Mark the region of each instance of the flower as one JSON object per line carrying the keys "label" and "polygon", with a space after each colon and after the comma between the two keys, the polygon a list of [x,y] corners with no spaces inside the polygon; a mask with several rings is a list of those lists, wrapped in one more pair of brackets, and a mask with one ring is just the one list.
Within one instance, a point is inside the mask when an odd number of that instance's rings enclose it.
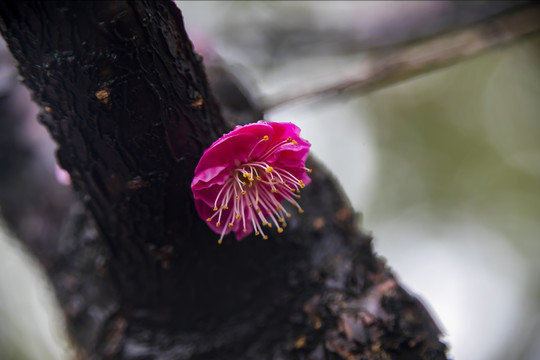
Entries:
{"label": "flower", "polygon": [[304,166],[311,144],[299,137],[300,129],[292,123],[273,123],[260,121],[255,123],[237,127],[213,143],[203,154],[195,170],[194,178],[191,185],[197,210],[200,216],[207,221],[211,229],[221,235],[218,242],[221,243],[225,235],[233,231],[238,241],[252,232],[267,239],[263,226],[271,227],[273,223],[280,234],[286,226],[285,219],[291,216],[283,202],[293,205],[300,213],[304,212],[296,200],[301,196],[297,194],[311,181],[307,174],[312,171]]}

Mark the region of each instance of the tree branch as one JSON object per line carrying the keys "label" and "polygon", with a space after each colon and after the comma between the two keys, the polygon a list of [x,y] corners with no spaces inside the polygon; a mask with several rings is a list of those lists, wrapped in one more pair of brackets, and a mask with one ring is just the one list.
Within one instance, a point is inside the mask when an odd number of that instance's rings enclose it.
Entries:
{"label": "tree branch", "polygon": [[316,97],[326,96],[346,91],[362,94],[368,93],[435,70],[443,68],[530,35],[536,34],[540,29],[540,7],[532,6],[523,10],[505,15],[460,32],[438,36],[430,40],[396,49],[376,52],[362,66],[362,70],[359,74],[334,81],[332,84],[326,84],[314,89],[310,89],[277,96],[269,96],[269,99],[262,99],[264,111],[269,111],[281,106],[294,102]]}
{"label": "tree branch", "polygon": [[[217,238],[195,212],[189,186],[199,156],[226,128],[208,87],[202,65],[184,31],[181,14],[171,1],[117,1],[113,2],[63,1],[0,1],[0,29],[19,65],[19,71],[42,109],[42,120],[58,144],[58,160],[68,171],[87,212],[75,204],[57,239],[45,238],[55,259],[48,271],[73,338],[83,359],[202,359],[211,360],[264,359],[374,359],[398,357],[413,359],[445,359],[445,345],[439,341],[440,332],[421,303],[404,290],[371,248],[371,237],[357,231],[354,212],[329,173],[312,159],[313,178],[303,197],[304,216],[293,219],[283,234],[274,232],[268,242],[251,236],[239,242],[227,237],[221,247],[216,244]],[[21,191],[40,191],[22,184]],[[34,252],[37,257],[52,256]]]}

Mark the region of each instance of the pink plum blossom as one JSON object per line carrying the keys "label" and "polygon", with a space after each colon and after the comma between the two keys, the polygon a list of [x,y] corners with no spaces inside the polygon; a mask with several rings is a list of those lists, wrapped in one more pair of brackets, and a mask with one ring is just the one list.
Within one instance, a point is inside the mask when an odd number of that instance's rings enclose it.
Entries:
{"label": "pink plum blossom", "polygon": [[300,129],[292,123],[273,123],[260,121],[255,123],[237,127],[213,143],[203,154],[195,170],[194,178],[191,185],[197,210],[200,216],[207,221],[210,228],[220,235],[219,244],[225,235],[233,231],[238,241],[252,232],[267,239],[263,226],[271,227],[273,223],[280,234],[286,226],[286,219],[291,216],[287,208],[293,206],[302,214],[302,209],[296,200],[301,189],[311,181],[307,174],[312,171],[304,166],[311,144],[299,137]]}

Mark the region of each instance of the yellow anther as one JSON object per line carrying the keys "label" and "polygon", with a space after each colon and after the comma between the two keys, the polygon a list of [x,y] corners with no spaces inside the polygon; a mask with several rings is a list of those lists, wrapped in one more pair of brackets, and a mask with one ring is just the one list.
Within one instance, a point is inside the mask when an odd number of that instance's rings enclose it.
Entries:
{"label": "yellow anther", "polygon": [[220,227],[221,223],[220,225],[220,222],[217,222],[216,225],[218,227]]}
{"label": "yellow anther", "polygon": [[281,207],[278,205],[276,205],[276,209],[277,211],[281,211]]}
{"label": "yellow anther", "polygon": [[283,228],[279,227],[277,229],[278,233],[282,233],[283,232]]}
{"label": "yellow anther", "polygon": [[239,214],[237,214],[236,217],[237,220],[240,220],[241,219],[241,215]]}
{"label": "yellow anther", "polygon": [[215,206],[214,205],[213,211],[217,211],[219,209]]}
{"label": "yellow anther", "polygon": [[220,238],[218,241],[218,244],[222,244],[222,240],[224,239]]}
{"label": "yellow anther", "polygon": [[228,208],[228,206],[221,206],[222,211],[223,210],[227,210]]}
{"label": "yellow anther", "polygon": [[240,193],[243,195],[247,194],[246,193],[246,191],[244,190]]}
{"label": "yellow anther", "polygon": [[235,198],[236,199],[238,200],[239,199],[239,195],[236,195]]}
{"label": "yellow anther", "polygon": [[284,218],[278,218],[278,221],[282,223],[285,222]]}
{"label": "yellow anther", "polygon": [[305,185],[302,180],[299,180],[298,183],[302,189],[303,187],[304,189]]}
{"label": "yellow anther", "polygon": [[292,141],[292,139],[293,138],[289,137],[288,136],[287,141]]}
{"label": "yellow anther", "polygon": [[261,180],[261,178],[262,177],[258,176],[257,175],[256,180]]}
{"label": "yellow anther", "polygon": [[272,228],[272,224],[271,223],[267,223],[267,226],[270,228]]}
{"label": "yellow anther", "polygon": [[263,237],[264,240],[267,240],[268,238],[267,234],[266,236],[265,234]]}
{"label": "yellow anther", "polygon": [[301,198],[301,195],[295,195],[296,198],[299,199]]}
{"label": "yellow anther", "polygon": [[230,223],[228,224],[229,228],[233,227],[233,223]]}
{"label": "yellow anther", "polygon": [[298,211],[300,214],[304,213],[304,210],[303,209],[299,209]]}
{"label": "yellow anther", "polygon": [[306,168],[307,173],[312,173],[312,169],[307,168],[307,170]]}
{"label": "yellow anther", "polygon": [[211,218],[207,218],[206,221],[209,222],[211,221]]}
{"label": "yellow anther", "polygon": [[271,192],[273,193],[277,193],[280,192],[276,189],[272,189]]}
{"label": "yellow anther", "polygon": [[243,232],[247,232],[247,228],[246,230],[244,227]]}
{"label": "yellow anther", "polygon": [[252,202],[251,204],[250,202],[248,206],[251,208],[253,206]]}
{"label": "yellow anther", "polygon": [[[258,213],[262,212],[261,211],[260,208],[257,208],[256,211]],[[264,224],[263,223],[263,225],[264,225]]]}
{"label": "yellow anther", "polygon": [[273,171],[273,168],[271,167],[267,167],[265,170],[266,173],[269,173]]}
{"label": "yellow anther", "polygon": [[246,182],[242,182],[243,186],[246,186],[248,184]]}
{"label": "yellow anther", "polygon": [[289,218],[291,218],[291,214],[290,213],[286,213],[286,217]]}
{"label": "yellow anther", "polygon": [[283,228],[286,228],[287,227],[287,223],[284,222],[282,225]]}
{"label": "yellow anther", "polygon": [[243,177],[249,177],[249,173],[245,172],[244,174],[243,172]]}
{"label": "yellow anther", "polygon": [[262,222],[262,226],[265,226],[269,224],[265,222]]}
{"label": "yellow anther", "polygon": [[256,236],[260,235],[260,232],[256,231],[255,233],[255,237]]}
{"label": "yellow anther", "polygon": [[269,138],[266,134],[263,138],[264,141],[268,141],[269,139]]}
{"label": "yellow anther", "polygon": [[298,145],[298,142],[296,140],[294,140],[292,141],[293,145],[296,145],[294,146]]}

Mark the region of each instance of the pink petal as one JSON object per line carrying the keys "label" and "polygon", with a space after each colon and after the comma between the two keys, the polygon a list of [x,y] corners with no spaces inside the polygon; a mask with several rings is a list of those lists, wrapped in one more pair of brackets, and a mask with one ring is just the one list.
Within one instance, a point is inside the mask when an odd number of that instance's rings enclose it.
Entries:
{"label": "pink petal", "polygon": [[223,184],[226,180],[228,178],[229,174],[232,169],[225,165],[208,168],[204,170],[197,172],[193,179],[191,186],[194,189],[198,189],[207,187],[213,184]]}
{"label": "pink petal", "polygon": [[235,134],[226,138],[223,138],[214,144],[204,152],[202,157],[195,171],[196,175],[199,172],[212,167],[228,166],[232,168],[237,163],[241,163],[247,161],[247,158],[254,145],[262,138],[253,134],[244,132]]}

